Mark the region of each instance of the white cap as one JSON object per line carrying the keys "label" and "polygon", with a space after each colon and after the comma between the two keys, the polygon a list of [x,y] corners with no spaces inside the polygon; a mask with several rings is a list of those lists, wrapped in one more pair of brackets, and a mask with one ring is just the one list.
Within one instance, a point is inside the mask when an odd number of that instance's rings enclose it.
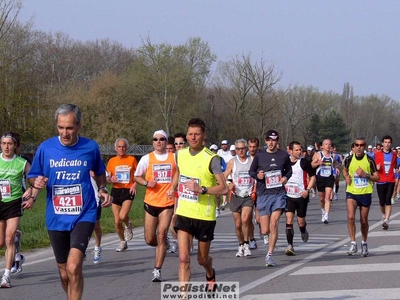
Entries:
{"label": "white cap", "polygon": [[236,150],[235,145],[231,145],[230,147],[230,151]]}
{"label": "white cap", "polygon": [[221,145],[224,144],[228,144],[230,143],[226,140],[222,140]]}
{"label": "white cap", "polygon": [[167,140],[168,138],[168,137],[165,131],[163,130],[158,130],[154,132],[153,137],[153,138],[157,135],[163,135]]}
{"label": "white cap", "polygon": [[307,147],[307,150],[311,151],[315,148],[311,145]]}
{"label": "white cap", "polygon": [[368,148],[370,149],[371,148],[372,149],[373,148],[372,145],[369,145]]}
{"label": "white cap", "polygon": [[218,150],[218,146],[214,144],[213,143],[210,147],[210,150]]}

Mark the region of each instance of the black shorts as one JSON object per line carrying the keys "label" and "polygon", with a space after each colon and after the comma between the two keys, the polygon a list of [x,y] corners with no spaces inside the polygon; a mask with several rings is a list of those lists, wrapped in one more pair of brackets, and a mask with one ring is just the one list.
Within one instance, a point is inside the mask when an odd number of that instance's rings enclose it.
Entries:
{"label": "black shorts", "polygon": [[192,235],[197,239],[202,242],[206,242],[214,240],[214,232],[216,224],[216,221],[208,221],[190,218],[178,215],[177,214],[177,219],[174,228],[177,232],[180,230],[184,231]]}
{"label": "black shorts", "polygon": [[117,205],[122,206],[122,203],[127,200],[134,200],[135,194],[131,194],[130,191],[130,189],[120,188],[113,188],[111,192],[111,196],[113,197],[112,204],[116,204]]}
{"label": "black shorts", "polygon": [[101,217],[102,207],[100,202],[97,208],[97,213],[96,211],[97,215],[96,220],[99,220]]}
{"label": "black shorts", "polygon": [[288,196],[286,200],[286,207],[285,212],[289,212],[293,213],[297,212],[297,216],[301,218],[305,218],[306,217],[307,209],[309,201],[309,195],[305,198],[299,197],[301,198],[292,198]]}
{"label": "black shorts", "polygon": [[387,183],[377,184],[376,184],[379,201],[380,206],[391,205],[391,198],[394,190],[395,184],[395,182],[385,182]]}
{"label": "black shorts", "polygon": [[331,176],[327,177],[316,177],[316,182],[317,190],[320,192],[325,192],[325,188],[333,188],[335,179],[334,178],[332,174]]}
{"label": "black shorts", "polygon": [[4,202],[0,201],[0,220],[6,220],[17,217],[21,217],[23,214],[23,210],[21,205],[22,203],[22,198],[21,198],[8,202]]}
{"label": "black shorts", "polygon": [[372,202],[372,196],[371,194],[355,195],[348,192],[346,192],[346,199],[351,199],[357,202],[357,206],[362,207],[370,207]]}
{"label": "black shorts", "polygon": [[144,210],[152,216],[154,217],[158,217],[160,213],[161,213],[166,209],[173,209],[174,207],[173,205],[165,207],[157,207],[150,205],[146,203],[144,203]]}
{"label": "black shorts", "polygon": [[78,222],[75,226],[71,231],[60,231],[48,230],[49,235],[51,244],[57,263],[63,264],[66,263],[69,255],[70,249],[73,248],[79,249],[84,254],[88,245],[89,241],[94,229],[95,223],[87,222]]}

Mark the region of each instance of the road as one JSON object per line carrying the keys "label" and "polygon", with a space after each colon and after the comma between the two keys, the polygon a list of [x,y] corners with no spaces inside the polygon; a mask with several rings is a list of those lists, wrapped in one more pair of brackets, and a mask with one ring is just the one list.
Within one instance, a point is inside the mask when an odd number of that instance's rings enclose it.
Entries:
{"label": "road", "polygon": [[[344,187],[340,188],[338,201],[333,202],[329,225],[322,224],[320,210],[317,198],[311,199],[307,219],[307,226],[311,239],[306,243],[301,241],[298,227],[295,227],[295,246],[296,256],[284,256],[286,245],[284,217],[280,219],[278,244],[274,253],[275,267],[266,267],[264,259],[268,248],[258,239],[258,249],[254,250],[251,257],[236,258],[237,243],[234,231],[234,225],[230,212],[226,210],[217,222],[215,238],[212,244],[211,254],[214,260],[217,281],[238,281],[240,285],[240,299],[400,299],[400,281],[398,276],[400,269],[400,201],[394,205],[389,230],[382,231],[377,195],[373,195],[373,204],[370,212],[369,257],[353,256],[346,255],[349,243],[344,195]],[[143,228],[137,228],[127,251],[120,253],[114,252],[119,243],[115,234],[106,235],[103,239],[103,259],[99,265],[93,265],[92,260],[93,240],[88,247],[88,259],[84,264],[85,289],[83,298],[88,300],[135,299],[160,299],[160,284],[151,282],[152,271],[154,264],[154,249],[146,245],[143,238]],[[23,272],[18,276],[13,275],[11,281],[13,288],[0,290],[0,298],[22,300],[67,299],[59,281],[58,273],[51,249],[44,249],[27,254]],[[176,281],[178,277],[178,254],[168,254],[161,273],[165,281]],[[203,268],[197,265],[195,252],[192,256],[192,281],[205,281],[205,274]],[[4,257],[0,262],[0,270],[4,270]],[[361,238],[357,230],[357,240],[360,245]]]}

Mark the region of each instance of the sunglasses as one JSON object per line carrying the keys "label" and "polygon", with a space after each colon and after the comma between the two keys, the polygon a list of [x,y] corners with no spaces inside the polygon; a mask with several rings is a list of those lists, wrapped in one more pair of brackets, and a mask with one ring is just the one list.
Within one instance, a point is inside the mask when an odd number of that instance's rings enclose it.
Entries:
{"label": "sunglasses", "polygon": [[246,147],[241,147],[243,148],[236,148],[236,150],[241,151],[246,150]]}
{"label": "sunglasses", "polygon": [[154,142],[159,141],[166,141],[166,138],[162,137],[163,138],[153,138],[153,141],[156,141]]}
{"label": "sunglasses", "polygon": [[183,145],[185,143],[183,142],[175,142],[174,145]]}
{"label": "sunglasses", "polygon": [[355,143],[354,146],[357,147],[364,147],[365,145],[365,143],[359,144]]}

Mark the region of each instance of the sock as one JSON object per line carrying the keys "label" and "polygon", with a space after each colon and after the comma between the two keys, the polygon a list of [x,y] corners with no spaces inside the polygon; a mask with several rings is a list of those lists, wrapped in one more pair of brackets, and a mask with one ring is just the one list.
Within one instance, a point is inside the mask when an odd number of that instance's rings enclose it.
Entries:
{"label": "sock", "polygon": [[286,224],[286,235],[288,244],[292,245],[293,243],[293,238],[294,234],[293,225],[291,224]]}
{"label": "sock", "polygon": [[364,245],[368,243],[366,241],[362,241],[362,245]]}
{"label": "sock", "polygon": [[303,233],[306,231],[306,225],[308,224],[305,224],[304,227],[299,227],[300,232]]}
{"label": "sock", "polygon": [[244,241],[244,244],[249,244],[249,241]]}
{"label": "sock", "polygon": [[11,272],[10,269],[5,269],[4,275],[8,277],[10,277]]}
{"label": "sock", "polygon": [[158,267],[154,267],[155,270],[160,270],[162,269]]}
{"label": "sock", "polygon": [[253,239],[250,239],[250,241],[255,242],[256,241],[255,238],[251,238]]}
{"label": "sock", "polygon": [[351,241],[351,244],[356,245],[356,241]]}
{"label": "sock", "polygon": [[336,185],[335,188],[335,193],[337,193],[339,189],[339,185]]}
{"label": "sock", "polygon": [[267,255],[272,255],[273,253],[269,251],[268,251]]}
{"label": "sock", "polygon": [[95,251],[100,249],[102,247],[98,246],[95,246],[94,251],[95,249]]}

